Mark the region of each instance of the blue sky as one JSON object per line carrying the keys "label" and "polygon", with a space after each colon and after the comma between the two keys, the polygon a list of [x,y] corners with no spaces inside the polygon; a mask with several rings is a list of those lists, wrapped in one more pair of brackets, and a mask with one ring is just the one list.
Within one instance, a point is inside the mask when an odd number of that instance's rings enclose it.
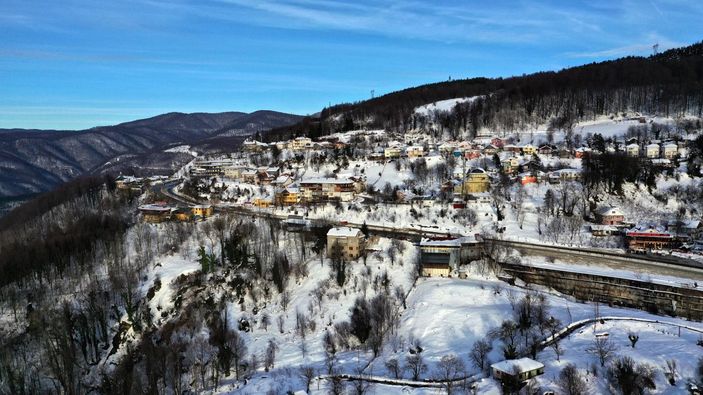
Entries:
{"label": "blue sky", "polygon": [[131,0],[119,1],[71,0],[1,0],[0,5],[0,127],[76,129],[121,122],[171,111],[248,111],[267,109],[304,114],[314,113],[326,105],[366,99],[373,88],[377,95],[424,83],[478,76],[507,76],[565,67],[623,56],[651,54],[651,45],[658,42],[662,50],[703,40],[703,4],[700,0],[484,1],[421,1],[223,0]]}

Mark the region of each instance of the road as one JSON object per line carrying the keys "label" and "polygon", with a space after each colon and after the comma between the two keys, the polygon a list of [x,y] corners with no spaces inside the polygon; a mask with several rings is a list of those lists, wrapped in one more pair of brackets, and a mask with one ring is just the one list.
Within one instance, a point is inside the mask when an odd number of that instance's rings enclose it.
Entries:
{"label": "road", "polygon": [[[703,264],[692,260],[667,256],[650,256],[622,253],[590,248],[590,249],[548,245],[497,239],[487,239],[486,241],[495,242],[507,247],[516,249],[527,255],[531,255],[554,258],[564,262],[585,265],[593,265],[636,272],[643,272],[655,275],[665,275],[703,281]],[[367,224],[370,234],[386,237],[402,239],[418,243],[422,237],[439,237],[456,236],[445,232],[427,227],[398,227]],[[281,220],[287,219],[287,215],[275,214],[267,210],[237,206],[216,206],[216,211]],[[191,198],[175,193],[174,188],[179,181],[167,181],[159,186],[158,192],[167,197],[176,201],[185,206],[190,206],[201,203]],[[335,226],[346,226],[360,228],[364,224],[338,221],[329,224]]]}

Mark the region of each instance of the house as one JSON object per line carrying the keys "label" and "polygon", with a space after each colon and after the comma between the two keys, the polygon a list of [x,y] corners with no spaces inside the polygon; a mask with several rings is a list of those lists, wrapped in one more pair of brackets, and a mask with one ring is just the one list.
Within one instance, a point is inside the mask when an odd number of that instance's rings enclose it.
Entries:
{"label": "house", "polygon": [[208,204],[206,205],[197,205],[192,207],[192,212],[193,216],[198,217],[206,218],[212,216],[214,211],[212,206]]}
{"label": "house", "polygon": [[242,143],[242,147],[243,151],[248,152],[260,152],[266,150],[269,146],[265,143],[254,140],[247,139]]}
{"label": "house", "polygon": [[652,143],[646,146],[646,157],[651,159],[658,158],[659,158],[660,154],[660,146],[657,144]]}
{"label": "house", "polygon": [[301,198],[300,195],[300,191],[297,185],[289,185],[279,192],[276,193],[274,199],[277,205],[294,205],[299,203]]}
{"label": "house", "polygon": [[474,159],[480,158],[481,156],[481,151],[480,151],[476,149],[471,149],[464,151],[464,157],[469,160]]}
{"label": "house", "polygon": [[605,206],[600,208],[595,211],[596,221],[598,224],[605,225],[621,225],[625,219],[624,214],[619,208],[611,206]]}
{"label": "house", "polygon": [[483,153],[486,155],[492,155],[496,154],[499,150],[499,147],[494,144],[488,144],[483,147]]}
{"label": "house", "polygon": [[619,231],[620,230],[616,227],[611,225],[590,225],[591,234],[594,236],[610,236],[618,233]]}
{"label": "house", "polygon": [[240,166],[229,166],[224,168],[224,176],[228,178],[233,180],[237,180],[241,178],[242,172],[246,171],[246,167],[244,166],[238,165]]}
{"label": "house", "polygon": [[271,180],[271,185],[276,186],[274,187],[284,188],[294,183],[294,181],[293,177],[288,174],[282,174],[277,177],[272,182]]}
{"label": "house", "polygon": [[452,143],[446,142],[437,147],[441,155],[447,156],[451,155],[454,150],[456,149],[456,145]]}
{"label": "house", "polygon": [[531,144],[527,144],[522,147],[522,153],[526,155],[534,155],[537,151],[537,147]]}
{"label": "house", "polygon": [[625,232],[625,239],[629,250],[637,252],[644,252],[648,250],[660,250],[673,248],[675,241],[674,236],[669,232],[653,227],[649,227],[645,228],[633,229]]}
{"label": "house", "polygon": [[406,153],[409,159],[410,158],[414,158],[423,157],[425,156],[425,152],[423,147],[421,146],[410,146],[406,148]]}
{"label": "house", "polygon": [[154,223],[160,223],[169,220],[171,216],[172,208],[165,205],[155,204],[147,204],[138,207],[138,209],[142,215],[145,222]]}
{"label": "house", "polygon": [[633,157],[639,157],[640,153],[640,149],[639,145],[635,143],[631,143],[626,146],[626,152],[628,156]]}
{"label": "house", "polygon": [[294,151],[302,151],[307,149],[307,147],[311,147],[312,145],[312,141],[310,138],[304,137],[297,137],[289,142],[288,148]]}
{"label": "house", "polygon": [[454,193],[462,195],[473,193],[480,193],[487,192],[489,188],[490,182],[487,172],[483,169],[479,168],[475,168],[470,170],[464,183],[461,183],[454,188]]}
{"label": "house", "polygon": [[576,181],[580,179],[581,173],[578,169],[565,168],[565,169],[556,170],[548,174],[548,179],[550,183],[559,183],[563,181]]}
{"label": "house", "polygon": [[539,154],[544,155],[551,155],[556,152],[557,152],[557,147],[553,145],[546,144],[541,146],[540,146],[537,151]]}
{"label": "house", "polygon": [[185,208],[178,208],[172,212],[172,219],[174,219],[181,222],[187,222],[191,220],[193,216],[191,210],[189,210]]}
{"label": "house", "polygon": [[523,382],[540,375],[544,374],[544,364],[529,358],[519,358],[521,359],[507,360],[495,363],[491,365],[492,375],[497,381],[505,382],[510,380],[513,381]]}
{"label": "house", "polygon": [[493,139],[492,137],[490,144],[496,147],[497,148],[502,148],[505,144],[505,139],[494,137]]}
{"label": "house", "polygon": [[678,148],[677,144],[673,143],[668,143],[663,145],[663,154],[664,158],[672,160],[678,153]]}
{"label": "house", "polygon": [[254,199],[253,204],[255,207],[262,208],[268,208],[272,206],[273,202],[270,198],[264,198],[258,197]]}
{"label": "house", "polygon": [[354,181],[346,178],[337,179],[335,178],[312,178],[304,180],[299,183],[301,200],[308,202],[317,202],[329,200],[350,201],[354,199],[356,185]]}
{"label": "house", "polygon": [[252,169],[248,169],[243,171],[240,173],[240,179],[242,182],[252,184],[256,184],[256,183],[258,179],[257,174],[258,174],[256,170]]}
{"label": "house", "polygon": [[481,193],[472,193],[467,196],[466,200],[467,204],[472,205],[491,204],[493,201],[491,194],[487,192]]}
{"label": "house", "polygon": [[521,153],[523,148],[516,145],[510,144],[503,146],[503,150],[507,152],[517,153]]}
{"label": "house", "polygon": [[591,151],[593,151],[589,148],[585,147],[579,147],[581,148],[577,148],[574,152],[574,156],[577,158],[583,158],[589,155],[590,155]]}
{"label": "house", "polygon": [[519,158],[515,157],[511,157],[501,162],[503,169],[506,173],[515,173],[518,169],[520,165],[520,161]]}
{"label": "house", "polygon": [[401,149],[397,147],[389,147],[385,148],[384,153],[385,158],[391,159],[400,158],[401,154]]}
{"label": "house", "polygon": [[460,265],[480,258],[481,251],[480,244],[475,237],[468,236],[454,239],[442,239],[438,240],[428,239],[422,239],[419,245],[421,256],[422,275],[428,277],[448,277],[453,269],[458,268]]}
{"label": "house", "polygon": [[327,234],[327,253],[328,257],[332,257],[336,248],[340,248],[344,258],[351,260],[358,258],[360,256],[363,245],[363,234],[360,229],[347,227],[336,227],[329,230]]}
{"label": "house", "polygon": [[673,220],[668,222],[667,226],[667,230],[675,236],[680,239],[697,239],[703,232],[703,222],[699,220],[683,220],[679,221]]}
{"label": "house", "polygon": [[531,173],[523,173],[518,176],[522,185],[532,184],[533,183],[537,183],[538,181],[537,176]]}

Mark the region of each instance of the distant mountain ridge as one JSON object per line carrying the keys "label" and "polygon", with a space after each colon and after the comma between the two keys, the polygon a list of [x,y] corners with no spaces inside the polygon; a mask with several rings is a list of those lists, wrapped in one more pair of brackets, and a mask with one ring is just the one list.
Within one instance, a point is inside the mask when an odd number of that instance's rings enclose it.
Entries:
{"label": "distant mountain ridge", "polygon": [[209,139],[237,136],[229,143],[235,145],[247,136],[298,122],[302,116],[271,111],[257,111],[252,113],[236,112],[208,113],[168,113],[149,118],[127,122],[112,126],[102,126],[80,131],[0,129],[0,196],[14,196],[46,191],[63,182],[84,174],[132,172],[142,175],[153,174],[166,174],[193,158],[189,154],[178,152],[163,152],[166,148],[186,144],[194,146],[196,150]]}

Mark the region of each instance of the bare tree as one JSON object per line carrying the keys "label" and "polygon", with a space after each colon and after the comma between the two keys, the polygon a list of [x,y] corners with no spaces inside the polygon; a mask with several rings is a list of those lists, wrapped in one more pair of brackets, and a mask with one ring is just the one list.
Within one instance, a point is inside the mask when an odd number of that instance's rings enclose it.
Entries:
{"label": "bare tree", "polygon": [[628,334],[628,338],[631,344],[631,347],[634,348],[639,339],[639,335],[633,332],[634,331],[629,331]]}
{"label": "bare tree", "polygon": [[402,370],[399,361],[395,358],[391,358],[385,362],[385,366],[389,373],[393,378],[398,379],[402,378]]}
{"label": "bare tree", "polygon": [[314,367],[310,365],[307,365],[300,367],[299,375],[303,378],[306,386],[306,393],[310,393],[310,386],[317,373]]}
{"label": "bare tree", "polygon": [[235,376],[237,380],[239,380],[242,367],[242,363],[246,360],[246,356],[248,351],[247,346],[243,338],[239,335],[238,331],[234,330],[230,330],[227,334],[227,345],[230,349],[232,360],[235,370]]}
{"label": "bare tree", "polygon": [[607,337],[596,337],[592,345],[585,350],[585,351],[598,357],[602,368],[604,367],[607,361],[612,358],[618,347]]}
{"label": "bare tree", "polygon": [[267,313],[263,313],[260,324],[260,327],[265,331],[267,331],[267,329],[270,324],[270,315]]}
{"label": "bare tree", "polygon": [[465,366],[462,360],[455,355],[451,354],[443,356],[438,364],[435,376],[437,380],[441,380],[444,388],[447,392],[448,395],[453,393],[458,380],[465,376]]}
{"label": "bare tree", "polygon": [[265,357],[264,367],[266,372],[274,368],[275,358],[278,347],[276,343],[273,339],[270,339],[267,346]]}
{"label": "bare tree", "polygon": [[676,378],[678,370],[677,366],[677,362],[676,360],[672,358],[673,359],[666,360],[666,365],[664,368],[665,375],[667,379],[672,386],[676,384]]}
{"label": "bare tree", "polygon": [[617,359],[612,363],[607,371],[607,377],[611,385],[619,390],[623,394],[643,394],[646,389],[656,389],[655,381],[656,371],[650,366],[646,364],[636,364],[633,359],[627,356],[624,356]]}
{"label": "bare tree", "polygon": [[411,354],[406,357],[406,369],[410,372],[412,379],[416,381],[420,378],[421,374],[426,372],[428,368],[420,352],[415,354]]}
{"label": "bare tree", "polygon": [[579,372],[575,365],[570,363],[562,369],[557,380],[557,384],[564,395],[579,395],[588,393],[588,385]]}
{"label": "bare tree", "polygon": [[481,339],[476,341],[475,341],[471,351],[469,355],[471,360],[475,367],[479,369],[483,373],[487,367],[488,355],[492,349],[492,343],[487,339]]}

